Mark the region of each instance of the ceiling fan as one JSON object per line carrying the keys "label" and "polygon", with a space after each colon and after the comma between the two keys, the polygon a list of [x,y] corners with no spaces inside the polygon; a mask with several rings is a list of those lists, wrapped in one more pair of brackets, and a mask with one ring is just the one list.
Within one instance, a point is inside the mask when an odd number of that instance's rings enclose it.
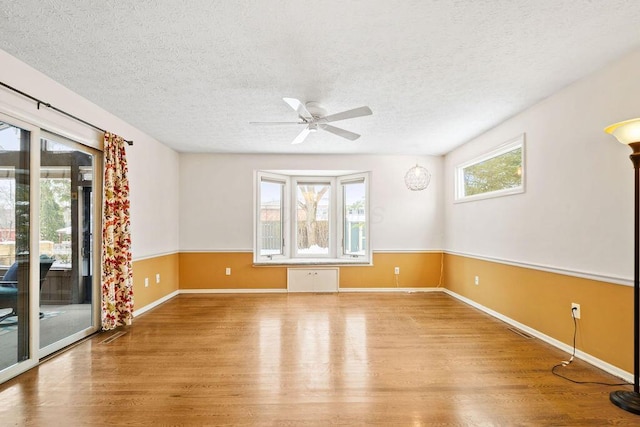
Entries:
{"label": "ceiling fan", "polygon": [[305,140],[309,133],[323,130],[353,141],[359,138],[361,135],[327,124],[333,122],[353,118],[371,115],[372,111],[369,107],[365,106],[353,109],[330,115],[326,115],[326,111],[316,102],[308,102],[304,104],[297,99],[291,98],[283,98],[283,100],[297,112],[300,120],[296,122],[250,122],[251,124],[264,125],[306,125],[303,130],[292,142],[292,144],[299,144]]}

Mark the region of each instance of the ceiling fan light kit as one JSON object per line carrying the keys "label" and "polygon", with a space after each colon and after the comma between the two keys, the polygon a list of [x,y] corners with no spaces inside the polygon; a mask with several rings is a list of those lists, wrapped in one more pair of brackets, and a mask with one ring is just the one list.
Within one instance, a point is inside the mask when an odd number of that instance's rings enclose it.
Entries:
{"label": "ceiling fan light kit", "polygon": [[310,133],[323,130],[349,140],[354,141],[361,135],[327,124],[332,122],[370,115],[372,114],[372,110],[366,106],[360,107],[334,114],[328,116],[325,109],[317,102],[310,101],[305,104],[294,98],[282,98],[291,108],[297,112],[299,118],[299,122],[250,122],[251,124],[282,125],[292,124],[293,125],[304,125],[305,127],[301,133],[292,141],[292,144],[298,144],[303,142]]}

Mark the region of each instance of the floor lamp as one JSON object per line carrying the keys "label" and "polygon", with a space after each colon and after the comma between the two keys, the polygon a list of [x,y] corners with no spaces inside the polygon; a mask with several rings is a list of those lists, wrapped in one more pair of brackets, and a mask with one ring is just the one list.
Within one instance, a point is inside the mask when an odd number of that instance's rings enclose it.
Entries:
{"label": "floor lamp", "polygon": [[634,221],[634,385],[634,391],[618,390],[610,393],[610,399],[613,404],[629,412],[640,415],[640,394],[639,390],[640,358],[639,348],[640,342],[640,309],[639,305],[640,291],[640,214],[639,210],[640,196],[640,118],[638,118],[613,124],[606,128],[605,132],[613,135],[619,142],[629,145],[633,151],[630,157],[634,167],[635,190],[634,209],[635,214]]}

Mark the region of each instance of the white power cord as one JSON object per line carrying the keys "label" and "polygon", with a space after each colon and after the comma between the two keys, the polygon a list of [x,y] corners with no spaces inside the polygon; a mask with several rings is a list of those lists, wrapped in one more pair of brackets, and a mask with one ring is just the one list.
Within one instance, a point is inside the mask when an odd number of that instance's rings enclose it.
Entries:
{"label": "white power cord", "polygon": [[563,367],[568,365],[573,362],[576,350],[576,336],[577,328],[576,321],[575,312],[577,309],[576,307],[572,307],[571,312],[574,323],[574,328],[573,347],[573,351],[571,356],[569,360],[567,361],[561,361],[561,364]]}
{"label": "white power cord", "polygon": [[579,381],[575,380],[556,372],[556,368],[565,367],[572,363],[574,359],[576,350],[577,320],[576,322],[575,311],[578,309],[574,306],[571,311],[572,315],[574,324],[573,347],[572,355],[569,360],[563,361],[559,364],[554,366],[551,370],[552,374],[569,381],[578,384],[595,384],[609,386],[614,386],[631,385],[628,383],[608,383],[593,381]]}

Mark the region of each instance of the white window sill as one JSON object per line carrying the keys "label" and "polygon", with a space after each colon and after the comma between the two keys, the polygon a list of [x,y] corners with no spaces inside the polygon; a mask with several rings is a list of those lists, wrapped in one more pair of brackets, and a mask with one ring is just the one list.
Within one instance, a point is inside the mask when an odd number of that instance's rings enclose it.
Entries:
{"label": "white window sill", "polygon": [[294,258],[292,259],[282,258],[270,260],[263,260],[254,262],[253,266],[281,266],[283,265],[306,266],[310,265],[315,266],[328,266],[351,265],[373,265],[370,261],[365,259],[331,258]]}

